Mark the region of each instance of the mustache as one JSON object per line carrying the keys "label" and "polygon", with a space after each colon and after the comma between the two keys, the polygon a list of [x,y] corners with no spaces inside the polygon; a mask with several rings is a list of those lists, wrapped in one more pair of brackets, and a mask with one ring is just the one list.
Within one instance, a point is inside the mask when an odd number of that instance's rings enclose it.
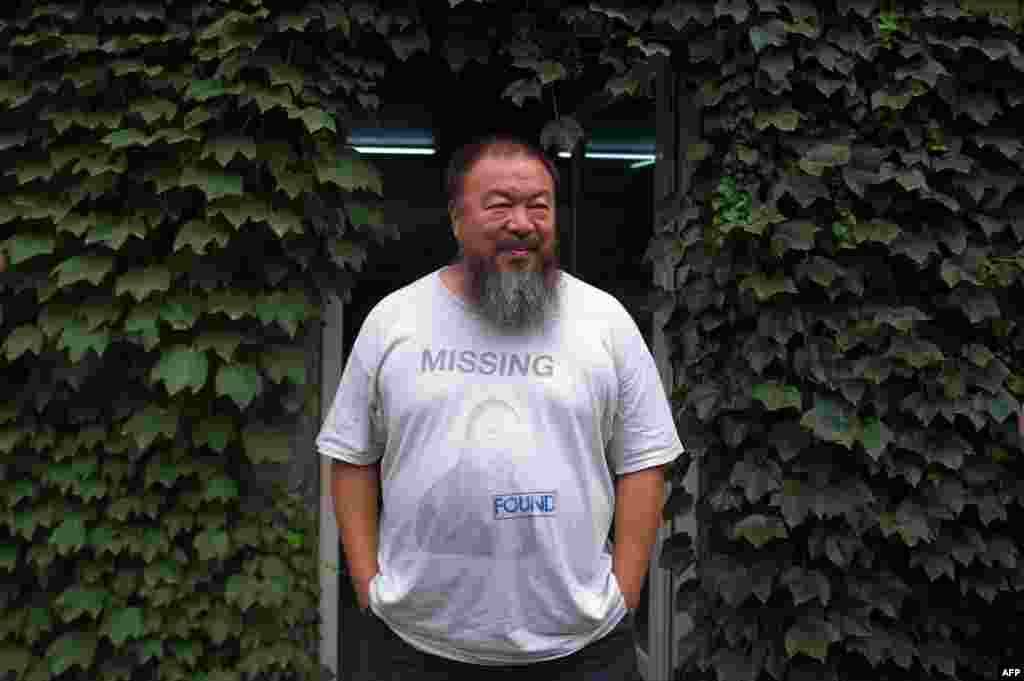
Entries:
{"label": "mustache", "polygon": [[537,246],[537,243],[523,242],[503,242],[497,247],[498,252],[501,252],[515,250],[535,250]]}

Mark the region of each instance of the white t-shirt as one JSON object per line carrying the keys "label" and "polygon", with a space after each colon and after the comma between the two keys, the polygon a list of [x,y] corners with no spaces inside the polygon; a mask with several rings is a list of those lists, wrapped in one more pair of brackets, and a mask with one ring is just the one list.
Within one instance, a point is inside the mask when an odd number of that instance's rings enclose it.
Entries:
{"label": "white t-shirt", "polygon": [[608,539],[614,508],[614,477],[674,461],[683,451],[657,367],[635,323],[618,299],[562,271],[560,284],[561,308],[542,328],[527,332],[504,332],[485,321],[441,282],[440,268],[383,298],[370,312],[357,335],[333,404],[315,443],[321,454],[357,465],[381,463],[382,498],[377,574],[370,584],[370,607],[408,644],[433,655],[480,665],[522,665],[567,656],[611,631],[626,614],[623,596],[612,572],[612,547]]}

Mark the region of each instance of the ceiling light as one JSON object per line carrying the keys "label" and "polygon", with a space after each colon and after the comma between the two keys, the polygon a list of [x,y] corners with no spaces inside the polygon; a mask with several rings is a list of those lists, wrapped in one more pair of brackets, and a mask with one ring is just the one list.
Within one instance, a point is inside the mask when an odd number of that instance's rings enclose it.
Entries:
{"label": "ceiling light", "polygon": [[387,146],[356,146],[352,147],[359,153],[368,154],[418,155],[432,155],[436,153],[435,149],[428,147],[409,147]]}
{"label": "ceiling light", "polygon": [[[656,158],[654,154],[619,152],[588,152],[584,154],[585,158],[608,160],[622,160],[645,161],[653,162]],[[569,158],[572,156],[567,152],[559,152],[559,156],[563,158]]]}

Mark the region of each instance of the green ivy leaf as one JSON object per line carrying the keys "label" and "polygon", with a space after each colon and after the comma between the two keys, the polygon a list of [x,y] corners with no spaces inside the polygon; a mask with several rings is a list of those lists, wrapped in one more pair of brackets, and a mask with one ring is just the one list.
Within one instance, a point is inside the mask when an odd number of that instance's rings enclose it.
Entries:
{"label": "green ivy leaf", "polygon": [[244,446],[246,454],[249,460],[256,464],[269,463],[285,463],[291,459],[291,433],[257,426],[248,429],[243,435]]}
{"label": "green ivy leaf", "polygon": [[140,240],[145,241],[145,237],[148,227],[140,216],[134,215],[117,222],[95,221],[85,239],[86,245],[99,244],[105,244],[116,250],[120,249],[130,237],[136,237]]}
{"label": "green ivy leaf", "polygon": [[288,116],[291,120],[297,118],[301,120],[309,133],[313,134],[322,129],[326,129],[337,134],[337,128],[333,115],[328,112],[316,107],[294,107],[288,109]]}
{"label": "green ivy leaf", "polygon": [[115,295],[119,296],[128,293],[139,303],[155,292],[165,292],[169,290],[171,285],[172,273],[167,266],[156,265],[151,267],[129,271],[118,277],[115,286]]}
{"label": "green ivy leaf", "polygon": [[777,111],[760,112],[755,115],[754,122],[755,127],[759,130],[764,130],[770,126],[774,126],[778,129],[784,131],[795,131],[804,115],[793,109],[782,109]]}
{"label": "green ivy leaf", "polygon": [[798,166],[808,174],[817,177],[821,177],[825,169],[848,164],[851,159],[851,150],[849,145],[833,143],[820,143],[810,148],[798,161]]}
{"label": "green ivy leaf", "polygon": [[195,340],[195,347],[202,351],[212,349],[224,362],[229,363],[234,360],[234,354],[238,347],[245,338],[240,334],[235,332],[212,332],[205,332]]}
{"label": "green ivy leaf", "polygon": [[784,479],[780,491],[772,495],[771,503],[779,508],[787,525],[791,528],[795,527],[804,522],[810,512],[813,500],[813,491],[804,489],[804,483],[795,479]]}
{"label": "green ivy leaf", "polygon": [[63,592],[56,600],[56,604],[60,610],[63,621],[70,622],[86,612],[96,619],[111,600],[111,594],[107,589],[100,587],[90,587],[79,585],[74,585]]}
{"label": "green ivy leaf", "polygon": [[0,243],[0,250],[8,254],[10,264],[15,265],[40,255],[48,255],[54,252],[57,243],[53,236],[28,233],[18,233]]}
{"label": "green ivy leaf", "polygon": [[872,241],[883,243],[887,245],[891,243],[894,239],[902,233],[901,228],[896,224],[880,220],[872,220],[868,221],[859,221],[854,224],[850,234],[857,244]]}
{"label": "green ivy leaf", "polygon": [[780,519],[758,514],[754,514],[746,517],[736,524],[733,529],[733,539],[745,539],[756,547],[760,548],[774,539],[784,539],[789,536],[786,527]]}
{"label": "green ivy leaf", "polygon": [[131,111],[140,115],[149,124],[161,119],[173,120],[177,114],[177,107],[175,103],[168,99],[157,97],[149,97],[142,99],[133,101],[130,107]]}
{"label": "green ivy leaf", "polygon": [[65,556],[73,550],[81,549],[86,543],[87,537],[84,517],[80,514],[74,514],[65,518],[58,527],[53,530],[49,540],[49,544],[56,547],[61,556]]}
{"label": "green ivy leaf", "polygon": [[771,249],[775,257],[780,257],[789,250],[797,250],[808,251],[814,249],[814,236],[821,228],[812,222],[803,220],[792,220],[778,225],[773,232],[771,242]]}
{"label": "green ivy leaf", "polygon": [[66,260],[54,267],[50,274],[58,274],[58,287],[64,288],[80,281],[88,281],[94,285],[98,285],[114,267],[114,257],[95,255],[79,255]]}
{"label": "green ivy leaf", "polygon": [[863,430],[860,437],[862,444],[869,455],[877,462],[880,456],[885,452],[889,444],[893,441],[895,437],[893,433],[881,420],[876,417],[871,417],[865,420]]}
{"label": "green ivy leaf", "polygon": [[555,61],[547,60],[539,63],[536,70],[537,74],[540,79],[542,86],[567,77],[567,72],[563,64]]}
{"label": "green ivy leaf", "polygon": [[786,42],[787,39],[784,26],[781,21],[775,19],[767,22],[759,26],[754,26],[749,29],[749,37],[751,44],[755,51],[759,53],[767,47],[772,46],[782,47]]}
{"label": "green ivy leaf", "polygon": [[286,378],[295,384],[301,386],[306,384],[306,363],[307,359],[305,351],[299,348],[276,347],[271,350],[263,353],[260,358],[261,364],[266,371],[272,382],[279,384]]}
{"label": "green ivy leaf", "polygon": [[301,323],[314,315],[315,311],[303,291],[296,289],[291,290],[276,291],[263,299],[259,305],[255,306],[255,314],[265,326],[276,321],[290,336],[294,338]]}
{"label": "green ivy leaf", "polygon": [[265,114],[269,110],[279,107],[287,111],[293,107],[293,95],[287,86],[283,86],[268,88],[262,86],[251,82],[247,87],[245,95],[255,102],[261,113]]}
{"label": "green ivy leaf", "polygon": [[193,394],[197,393],[205,386],[209,372],[209,363],[205,351],[190,346],[176,345],[164,351],[159,360],[150,373],[150,378],[154,383],[163,381],[169,394],[173,396],[188,386]]}
{"label": "green ivy leaf", "polygon": [[212,292],[207,299],[207,307],[209,314],[223,313],[228,316],[231,320],[236,321],[248,314],[255,316],[255,308],[254,301],[244,292],[231,289],[223,289]]}
{"label": "green ivy leaf", "polygon": [[149,146],[155,141],[154,137],[146,134],[142,131],[135,129],[121,129],[112,132],[102,138],[100,142],[105,144],[116,150],[132,146]]}
{"label": "green ivy leaf", "polygon": [[212,478],[206,480],[202,494],[203,498],[210,501],[218,500],[227,501],[238,498],[239,494],[239,488],[236,481],[228,477],[221,476]]}
{"label": "green ivy leaf", "polygon": [[57,350],[69,350],[69,355],[73,363],[78,363],[89,349],[93,350],[101,358],[112,341],[112,335],[109,327],[104,327],[97,331],[89,331],[87,323],[80,320],[74,320],[65,326],[62,331],[57,346]]}
{"label": "green ivy leaf", "polygon": [[194,546],[198,553],[200,560],[207,561],[215,558],[222,559],[226,559],[230,554],[230,542],[228,534],[223,528],[212,528],[196,535],[194,542]]}
{"label": "green ivy leaf", "polygon": [[884,536],[888,537],[896,532],[907,546],[914,547],[921,541],[932,541],[933,534],[924,511],[910,504],[905,504],[896,513],[884,512],[879,514],[879,526]]}
{"label": "green ivy leaf", "polygon": [[70,632],[64,634],[51,643],[46,650],[45,657],[51,674],[58,676],[75,666],[80,666],[84,672],[89,671],[94,659],[99,640],[98,634],[92,632]]}
{"label": "green ivy leaf", "polygon": [[364,189],[379,195],[383,194],[382,180],[378,170],[364,160],[354,157],[342,157],[331,160],[324,160],[316,164],[316,179],[322,183],[332,183],[346,191],[353,191]]}
{"label": "green ivy leaf", "polygon": [[129,607],[110,612],[105,620],[102,630],[115,645],[121,647],[127,640],[145,637],[145,629],[142,609],[137,607]]}
{"label": "green ivy leaf", "polygon": [[15,328],[6,338],[3,345],[7,359],[12,362],[29,350],[37,356],[41,355],[45,339],[41,330],[33,324],[26,324]]}
{"label": "green ivy leaf", "polygon": [[190,83],[185,96],[198,101],[205,101],[212,98],[222,96],[227,93],[225,82],[220,79],[208,79],[204,80],[195,80]]}
{"label": "green ivy leaf", "polygon": [[203,311],[203,299],[194,296],[185,294],[180,294],[162,303],[159,312],[160,318],[168,323],[174,330],[181,331],[191,329],[197,322]]}
{"label": "green ivy leaf", "polygon": [[786,292],[795,294],[799,292],[793,281],[782,273],[770,277],[761,272],[746,275],[740,282],[739,286],[740,290],[753,289],[758,302],[764,302],[779,294]]}
{"label": "green ivy leaf", "polygon": [[775,411],[791,407],[800,409],[802,405],[802,399],[800,391],[796,386],[786,385],[773,381],[756,384],[751,393],[753,398],[762,402],[769,411]]}
{"label": "green ivy leaf", "polygon": [[766,494],[780,488],[781,484],[779,480],[780,471],[777,465],[759,466],[745,460],[741,460],[736,462],[731,472],[729,481],[731,485],[738,486],[744,489],[748,502],[754,504]]}
{"label": "green ivy leaf", "polygon": [[814,407],[803,414],[800,423],[801,427],[811,430],[817,437],[827,442],[834,442],[847,448],[851,449],[859,434],[860,427],[859,420],[856,415],[851,415],[845,406],[834,400],[823,397],[816,397]]}
{"label": "green ivy leaf", "polygon": [[539,79],[535,77],[521,79],[513,82],[505,88],[502,94],[503,99],[508,98],[520,108],[527,98],[535,98],[539,100],[542,94],[542,85]]}
{"label": "green ivy leaf", "polygon": [[197,424],[193,429],[193,443],[199,447],[205,445],[218,452],[223,453],[236,432],[234,421],[228,416],[215,416],[206,419]]}
{"label": "green ivy leaf", "polygon": [[891,340],[890,347],[882,357],[900,359],[916,369],[920,369],[945,360],[945,356],[935,344],[929,341],[905,336],[894,336]]}
{"label": "green ivy leaf", "polygon": [[229,603],[238,605],[244,611],[248,610],[255,603],[258,598],[257,590],[258,580],[248,576],[236,573],[229,577],[225,586],[225,595],[226,599]]}
{"label": "green ivy leaf", "polygon": [[205,159],[212,157],[221,165],[225,167],[239,155],[249,160],[258,160],[260,156],[259,146],[253,139],[247,136],[228,135],[206,140],[200,159]]}
{"label": "green ivy leaf", "polygon": [[828,577],[816,570],[805,570],[799,566],[792,566],[783,573],[779,579],[780,586],[788,587],[792,594],[795,605],[799,605],[818,597],[823,605],[827,605],[831,597],[831,589]]}
{"label": "green ivy leaf", "polygon": [[227,196],[243,196],[243,179],[241,175],[195,166],[186,166],[183,170],[180,183],[182,187],[196,186],[212,201]]}
{"label": "green ivy leaf", "polygon": [[826,661],[829,646],[840,639],[840,634],[838,630],[831,622],[819,617],[805,616],[789,628],[785,635],[785,646],[787,657],[791,658],[801,653],[824,662]]}
{"label": "green ivy leaf", "polygon": [[147,639],[139,642],[138,653],[138,657],[140,664],[145,664],[151,659],[160,659],[164,657],[163,642],[161,639]]}
{"label": "green ivy leaf", "polygon": [[996,396],[988,402],[988,412],[997,423],[1003,423],[1010,414],[1018,411],[1018,404],[1007,396]]}
{"label": "green ivy leaf", "polygon": [[155,404],[150,404],[141,411],[137,412],[124,423],[119,434],[132,438],[141,450],[147,450],[157,438],[162,435],[172,441],[176,435],[178,430],[180,414],[171,408],[165,408]]}
{"label": "green ivy leaf", "polygon": [[6,676],[9,672],[14,672],[14,678],[19,679],[26,678],[25,671],[36,657],[30,647],[23,647],[8,641],[0,645],[0,672]]}
{"label": "green ivy leaf", "polygon": [[219,368],[216,378],[216,395],[221,396],[228,396],[243,410],[263,391],[263,380],[257,368],[242,364],[225,364]]}

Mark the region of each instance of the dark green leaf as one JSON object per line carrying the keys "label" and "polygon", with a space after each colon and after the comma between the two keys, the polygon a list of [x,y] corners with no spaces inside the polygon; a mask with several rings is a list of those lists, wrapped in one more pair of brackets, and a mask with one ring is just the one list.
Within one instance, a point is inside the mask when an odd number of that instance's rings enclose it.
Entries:
{"label": "dark green leaf", "polygon": [[203,101],[226,94],[225,81],[218,79],[210,79],[206,80],[197,80],[191,82],[187,91],[186,96],[199,101]]}
{"label": "dark green leaf", "polygon": [[839,630],[830,622],[822,618],[811,615],[803,617],[790,627],[785,634],[785,647],[787,656],[791,658],[801,653],[825,662],[827,657],[829,646],[840,640]]}
{"label": "dark green leaf", "polygon": [[291,457],[291,443],[292,437],[290,433],[286,431],[276,430],[260,426],[250,426],[243,434],[244,447],[246,455],[250,461],[257,464],[268,463],[287,463]]}
{"label": "dark green leaf", "polygon": [[859,420],[846,406],[835,400],[818,395],[815,399],[813,408],[805,412],[800,422],[801,426],[811,431],[822,440],[843,445],[846,449],[851,449],[858,436],[860,425]]}
{"label": "dark green leaf", "polygon": [[83,673],[88,671],[92,666],[99,640],[98,634],[91,632],[80,632],[72,631],[62,635],[51,643],[46,650],[45,657],[50,673],[56,676],[62,675],[65,671],[75,666],[81,667]]}
{"label": "dark green leaf", "polygon": [[783,461],[789,461],[800,453],[803,449],[811,444],[811,438],[808,432],[797,423],[793,421],[783,421],[775,424],[765,439],[767,444],[774,446],[779,452]]}
{"label": "dark green leaf", "polygon": [[541,99],[542,87],[539,79],[532,77],[522,79],[515,81],[505,88],[502,94],[502,98],[507,98],[514,102],[517,106],[521,107],[527,98],[532,98]]}
{"label": "dark green leaf", "polygon": [[798,566],[792,566],[779,577],[779,584],[790,589],[795,603],[799,605],[815,598],[819,599],[823,605],[828,605],[831,597],[831,590],[829,581],[825,575],[816,570],[805,570]]}
{"label": "dark green leaf", "polygon": [[751,44],[756,52],[760,52],[767,46],[772,45],[782,47],[785,43],[787,38],[783,23],[776,18],[758,26],[754,26],[749,29],[749,36]]}
{"label": "dark green leaf", "polygon": [[125,422],[121,429],[120,435],[131,437],[142,451],[148,449],[157,438],[162,435],[172,441],[177,433],[180,415],[175,409],[162,407],[156,404],[150,404],[142,410],[137,412]]}
{"label": "dark green leaf", "polygon": [[737,522],[733,529],[733,539],[745,539],[758,548],[777,538],[784,539],[789,536],[786,527],[780,519],[758,514],[752,514]]}
{"label": "dark green leaf", "polygon": [[671,536],[663,543],[659,565],[672,570],[677,575],[681,574],[691,566],[696,558],[692,543],[692,539],[689,534],[682,532]]}
{"label": "dark green leaf", "polygon": [[145,634],[142,608],[134,607],[128,607],[110,612],[104,623],[103,628],[112,642],[119,647],[126,641],[130,639],[143,637]]}
{"label": "dark green leaf", "polygon": [[195,166],[185,166],[181,176],[181,186],[196,186],[212,201],[225,196],[239,196],[243,194],[243,179],[241,175]]}
{"label": "dark green leaf", "polygon": [[193,394],[197,393],[206,385],[209,369],[209,363],[205,352],[191,346],[177,345],[165,351],[156,365],[151,371],[150,378],[155,383],[163,381],[169,394],[173,396],[185,388],[190,388]]}
{"label": "dark green leaf", "polygon": [[245,409],[263,390],[263,380],[258,369],[249,365],[239,364],[223,365],[219,368],[216,378],[216,394],[222,396],[229,396],[241,409]]}
{"label": "dark green leaf", "polygon": [[766,494],[780,488],[781,484],[779,480],[781,472],[777,464],[768,461],[765,465],[757,465],[744,459],[736,462],[731,472],[729,481],[731,485],[743,487],[748,502],[755,503]]}
{"label": "dark green leaf", "polygon": [[814,490],[799,480],[793,479],[786,479],[782,481],[781,490],[772,495],[771,503],[779,508],[787,525],[792,528],[804,522],[810,511],[813,499]]}
{"label": "dark green leaf", "polygon": [[664,506],[662,514],[664,520],[670,521],[679,515],[691,513],[695,499],[683,486],[676,486],[672,491],[667,501]]}
{"label": "dark green leaf", "polygon": [[48,255],[54,252],[56,245],[56,241],[53,236],[28,233],[16,233],[15,235],[0,243],[0,251],[9,254],[9,263],[14,266],[39,255]]}

